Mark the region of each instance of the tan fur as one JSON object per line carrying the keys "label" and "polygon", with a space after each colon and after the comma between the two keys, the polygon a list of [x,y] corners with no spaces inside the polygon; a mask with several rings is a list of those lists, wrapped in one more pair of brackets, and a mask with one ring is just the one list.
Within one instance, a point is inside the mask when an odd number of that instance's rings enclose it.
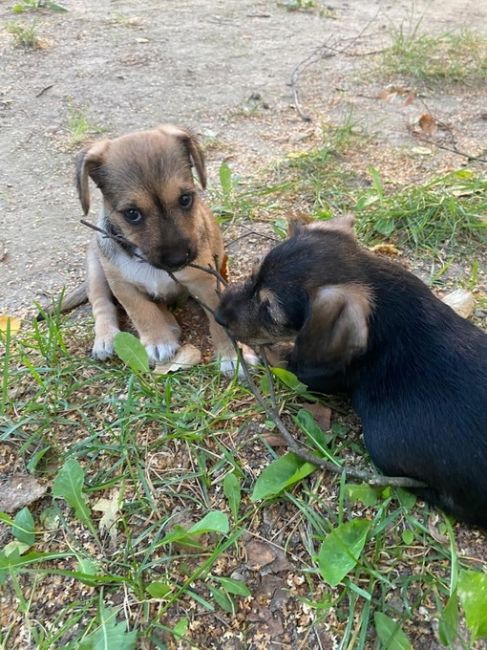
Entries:
{"label": "tan fur", "polygon": [[[312,302],[311,316],[302,333],[303,338],[311,342],[321,337],[319,349],[310,351],[315,362],[333,363],[340,359],[347,362],[360,352],[366,349],[368,337],[368,320],[373,304],[371,293],[365,285],[359,284],[345,284],[323,287],[318,290]],[[328,332],[327,341],[323,340],[323,331]]]}
{"label": "tan fur", "polygon": [[[184,260],[188,259],[202,267],[221,265],[225,259],[222,237],[214,217],[196,192],[191,167],[195,167],[201,186],[206,187],[206,174],[204,156],[196,140],[189,132],[168,124],[155,129],[126,135],[113,140],[101,140],[80,154],[77,167],[77,186],[83,211],[87,214],[90,205],[89,178],[97,184],[103,194],[103,210],[98,225],[106,230],[108,225],[132,244],[130,251],[124,250],[112,240],[99,235],[93,239],[87,254],[87,291],[95,319],[95,340],[92,355],[103,360],[113,354],[113,339],[119,328],[114,296],[123,307],[135,326],[152,362],[165,361],[175,353],[179,345],[180,327],[165,303],[181,293],[181,287],[171,279],[163,268],[172,268],[163,262],[174,254],[182,258],[173,274],[190,293],[213,309],[218,303],[216,279],[203,271],[186,266]],[[229,372],[234,368],[235,354],[227,334],[208,313],[211,334],[223,371]],[[130,209],[137,209],[144,217],[140,224],[130,223],[123,213]],[[181,208],[180,196],[191,193],[193,203],[189,209]],[[137,255],[143,256],[147,263],[141,263]]]}
{"label": "tan fur", "polygon": [[352,235],[354,236],[354,224],[355,220],[353,215],[349,214],[338,216],[328,220],[317,220],[310,223],[306,226],[309,230],[318,229],[333,231],[337,231]]}

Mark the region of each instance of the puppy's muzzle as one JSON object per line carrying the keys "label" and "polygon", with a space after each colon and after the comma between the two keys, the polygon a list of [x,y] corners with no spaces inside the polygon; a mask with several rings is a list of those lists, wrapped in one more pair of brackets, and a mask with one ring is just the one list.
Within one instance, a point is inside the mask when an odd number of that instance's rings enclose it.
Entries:
{"label": "puppy's muzzle", "polygon": [[174,272],[183,268],[192,262],[197,256],[197,252],[191,245],[186,245],[169,250],[163,251],[159,254],[159,259],[152,263],[156,266],[164,270]]}

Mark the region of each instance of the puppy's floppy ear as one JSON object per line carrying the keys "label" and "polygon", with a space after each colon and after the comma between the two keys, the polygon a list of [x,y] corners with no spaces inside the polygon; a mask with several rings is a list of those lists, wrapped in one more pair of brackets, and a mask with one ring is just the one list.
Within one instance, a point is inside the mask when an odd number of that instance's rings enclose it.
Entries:
{"label": "puppy's floppy ear", "polygon": [[312,357],[313,363],[335,363],[339,362],[348,363],[353,358],[366,350],[368,341],[368,320],[373,307],[373,299],[370,289],[364,285],[356,284],[344,284],[323,287],[318,290],[312,302],[310,319],[301,333],[302,345],[307,357]]}
{"label": "puppy's floppy ear", "polygon": [[191,163],[195,167],[202,188],[206,189],[207,180],[205,160],[203,151],[196,137],[189,129],[177,127],[171,124],[162,124],[157,128],[164,133],[175,136],[181,139],[187,150]]}
{"label": "puppy's floppy ear", "polygon": [[81,203],[84,214],[88,214],[90,205],[89,186],[89,176],[98,184],[96,170],[102,166],[105,159],[105,155],[109,145],[109,140],[102,140],[95,143],[88,148],[80,152],[76,159],[76,182],[79,199]]}
{"label": "puppy's floppy ear", "polygon": [[189,154],[198,176],[202,189],[206,189],[207,182],[207,178],[205,160],[203,151],[196,137],[190,131],[186,131],[186,145],[188,148]]}

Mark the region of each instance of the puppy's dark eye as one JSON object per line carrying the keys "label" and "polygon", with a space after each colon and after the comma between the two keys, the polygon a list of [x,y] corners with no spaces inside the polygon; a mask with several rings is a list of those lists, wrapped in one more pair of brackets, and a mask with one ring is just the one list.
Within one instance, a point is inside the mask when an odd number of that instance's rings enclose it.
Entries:
{"label": "puppy's dark eye", "polygon": [[192,206],[193,202],[193,194],[189,193],[185,193],[179,196],[179,203],[180,207],[186,210],[188,209]]}
{"label": "puppy's dark eye", "polygon": [[138,210],[134,208],[130,208],[128,209],[123,211],[124,218],[130,223],[133,224],[137,224],[142,222],[143,218],[143,217],[142,213]]}

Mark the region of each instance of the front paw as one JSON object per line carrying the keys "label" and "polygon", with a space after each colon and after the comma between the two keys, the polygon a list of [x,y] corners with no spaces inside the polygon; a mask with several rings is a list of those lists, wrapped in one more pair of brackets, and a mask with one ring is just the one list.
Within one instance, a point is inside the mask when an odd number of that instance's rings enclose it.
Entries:
{"label": "front paw", "polygon": [[[239,358],[235,353],[230,356],[223,356],[219,358],[219,364],[220,372],[226,376],[232,377],[236,372],[239,379],[245,379],[245,373]],[[241,345],[240,352],[244,359],[247,365],[252,366],[258,365],[259,361],[259,357],[255,354],[253,350],[247,346]]]}
{"label": "front paw", "polygon": [[104,361],[113,356],[114,352],[114,339],[116,335],[120,330],[117,328],[110,328],[110,329],[101,334],[97,334],[92,348],[92,357],[97,360]]}
{"label": "front paw", "polygon": [[143,342],[145,346],[149,359],[150,366],[152,365],[163,363],[171,359],[176,353],[180,347],[179,341],[164,341],[166,342],[154,343]]}

